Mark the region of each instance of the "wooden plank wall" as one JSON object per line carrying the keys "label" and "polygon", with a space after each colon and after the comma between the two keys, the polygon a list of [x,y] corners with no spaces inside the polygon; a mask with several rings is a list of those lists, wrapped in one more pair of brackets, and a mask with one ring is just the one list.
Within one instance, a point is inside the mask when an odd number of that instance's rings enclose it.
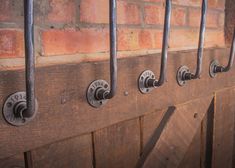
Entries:
{"label": "wooden plank wall", "polygon": [[[39,112],[33,122],[23,127],[11,127],[0,117],[0,168],[22,167],[47,168],[92,168],[136,168],[140,167],[151,168],[207,168],[214,167],[233,168],[234,152],[233,148],[234,140],[235,82],[235,67],[231,72],[219,75],[213,80],[208,75],[208,68],[210,61],[214,58],[218,58],[222,63],[226,63],[227,58],[222,55],[228,55],[229,49],[211,49],[206,51],[203,65],[204,71],[200,80],[191,81],[184,87],[179,87],[175,80],[175,73],[180,65],[186,64],[194,68],[196,52],[192,51],[183,53],[171,53],[169,57],[168,82],[162,87],[147,95],[141,95],[136,87],[136,80],[139,73],[147,67],[154,70],[159,68],[159,55],[129,59],[119,61],[119,87],[117,96],[100,109],[94,109],[88,106],[84,97],[84,91],[92,79],[99,78],[102,74],[106,78],[108,74],[108,62],[92,65],[88,64],[47,67],[43,67],[38,70],[37,77],[40,82],[36,82],[38,87],[46,86],[43,92],[37,89],[37,94],[39,101]],[[6,95],[23,87],[17,84],[23,77],[23,71],[14,71],[10,72],[0,72],[0,78],[5,80],[0,80],[0,99],[2,103]],[[124,95],[124,91],[129,92],[128,96]],[[6,85],[9,81],[14,85]],[[81,77],[88,75],[87,79]],[[131,66],[132,72],[128,71]],[[70,81],[66,80],[69,76]]]}

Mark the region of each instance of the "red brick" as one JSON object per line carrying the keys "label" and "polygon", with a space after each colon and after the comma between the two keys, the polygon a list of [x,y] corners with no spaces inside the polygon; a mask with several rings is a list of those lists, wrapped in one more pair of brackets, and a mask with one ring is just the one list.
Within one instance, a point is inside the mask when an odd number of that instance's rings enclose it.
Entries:
{"label": "red brick", "polygon": [[47,17],[49,22],[56,23],[71,23],[75,22],[76,16],[76,5],[75,0],[49,0],[50,11],[48,13]]}
{"label": "red brick", "polygon": [[[109,1],[107,0],[95,0],[97,1],[91,0],[83,0],[81,1],[80,10],[80,20],[81,22],[90,23],[108,23],[109,21]],[[121,24],[140,24],[140,11],[138,5],[134,3],[129,3],[122,1],[117,1],[117,22]]]}
{"label": "red brick", "polygon": [[23,1],[11,0],[2,0],[0,3],[0,21],[5,22],[22,22],[23,20],[22,14],[23,12]]}
{"label": "red brick", "polygon": [[23,49],[24,44],[23,39],[23,32],[22,32],[18,30],[0,30],[0,58],[9,58],[22,57],[23,55]]}
{"label": "red brick", "polygon": [[139,41],[140,49],[161,49],[162,47],[162,38],[163,34],[162,30],[146,29],[144,29],[140,31],[139,36]]}
{"label": "red brick", "polygon": [[187,29],[182,29],[176,30],[178,29],[173,29],[171,30],[170,39],[170,48],[186,48],[197,47],[198,41],[198,31]]}
{"label": "red brick", "polygon": [[175,4],[187,6],[200,6],[202,1],[200,0],[172,0],[172,3]]}
{"label": "red brick", "polygon": [[9,21],[11,19],[12,15],[11,4],[10,0],[3,0],[2,2],[1,0],[0,11],[0,21]]}
{"label": "red brick", "polygon": [[109,5],[108,0],[81,0],[80,9],[80,21],[88,23],[108,23]]}
{"label": "red brick", "polygon": [[145,23],[148,24],[153,24],[162,25],[164,20],[164,8],[163,6],[153,5],[146,5],[144,9],[145,11]]}
{"label": "red brick", "polygon": [[172,13],[171,24],[174,25],[178,26],[182,26],[186,25],[186,10],[185,8],[175,7],[174,9],[173,7]]}
{"label": "red brick", "polygon": [[121,24],[140,24],[141,20],[140,22],[140,11],[137,5],[133,3],[127,3],[123,1],[118,1],[117,11],[117,15],[118,23]]}
{"label": "red brick", "polygon": [[205,47],[223,47],[225,46],[225,42],[224,31],[220,30],[207,30],[206,34],[205,35]]}
{"label": "red brick", "polygon": [[139,44],[141,49],[149,49],[154,48],[154,38],[153,34],[151,30],[141,30],[139,34]]}
{"label": "red brick", "polygon": [[163,2],[163,0],[145,0],[143,1],[150,2]]}
{"label": "red brick", "polygon": [[[189,12],[189,25],[191,26],[198,27],[200,26],[201,14],[201,10],[199,9],[190,9]],[[219,16],[217,12],[208,11],[207,14],[207,19],[206,26],[209,27],[214,28],[218,27],[217,22],[218,24],[218,16]]]}
{"label": "red brick", "polygon": [[[219,14],[218,25],[219,27],[223,27],[225,24],[225,13],[224,12]],[[235,22],[235,21],[234,20],[234,22]]]}
{"label": "red brick", "polygon": [[126,29],[122,28],[124,29],[118,29],[118,49],[119,51],[136,50],[140,49],[139,42],[139,36],[140,30],[138,29]]}
{"label": "red brick", "polygon": [[208,7],[211,8],[224,9],[225,7],[225,0],[208,0]]}
{"label": "red brick", "polygon": [[100,29],[89,28],[85,29],[82,29],[78,31],[76,30],[52,30],[44,31],[42,34],[42,40],[43,52],[42,54],[47,56],[52,55],[66,55],[80,53],[105,52],[104,51],[109,51],[109,44],[108,31],[105,29]]}
{"label": "red brick", "polygon": [[[197,48],[198,44],[199,36],[199,30],[181,29],[179,30],[173,30],[171,31],[170,42],[170,48],[178,49],[185,48]],[[207,30],[205,34],[205,46],[203,47],[208,47],[225,46],[224,33],[223,31],[211,30]]]}

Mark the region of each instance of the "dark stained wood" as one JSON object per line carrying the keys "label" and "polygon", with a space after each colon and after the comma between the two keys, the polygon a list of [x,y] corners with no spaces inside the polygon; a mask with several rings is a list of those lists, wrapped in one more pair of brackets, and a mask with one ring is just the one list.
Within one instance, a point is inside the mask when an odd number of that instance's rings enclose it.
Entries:
{"label": "dark stained wood", "polygon": [[35,150],[31,151],[31,156],[33,167],[34,168],[91,168],[92,166],[92,143],[91,136],[89,133],[88,135],[84,135],[64,140],[65,141],[56,142],[50,145],[45,146]]}
{"label": "dark stained wood", "polygon": [[134,168],[134,167],[137,162],[139,156],[140,148],[140,129],[139,131],[140,126],[139,119],[133,119],[135,120],[131,120],[116,124],[110,127],[106,128],[105,128],[94,133],[94,141],[95,159],[96,163],[95,167],[98,168]]}
{"label": "dark stained wood", "polygon": [[212,100],[212,96],[202,98],[184,103],[186,104],[177,105],[174,113],[167,124],[162,133],[160,138],[157,142],[153,150],[146,161],[144,165],[145,168],[177,168],[180,164],[184,157],[193,140],[193,139],[201,125],[201,123],[209,107]]}
{"label": "dark stained wood", "polygon": [[[228,49],[206,49],[203,61],[203,74],[200,80],[189,81],[186,86],[182,87],[178,86],[175,79],[178,68],[182,65],[188,65],[190,69],[194,69],[196,65],[196,51],[172,52],[169,55],[168,72],[168,82],[163,86],[158,88],[149,94],[144,95],[139,92],[137,86],[137,79],[140,73],[146,69],[151,69],[158,75],[160,67],[160,54],[144,56],[134,58],[122,59],[118,61],[119,74],[118,75],[118,86],[117,95],[102,108],[96,109],[90,107],[86,101],[86,90],[90,82],[100,78],[109,80],[109,66],[108,61],[95,63],[86,63],[54,66],[37,68],[36,78],[37,98],[39,102],[39,110],[35,120],[23,127],[13,127],[7,124],[0,114],[0,131],[1,135],[0,142],[0,158],[4,158],[22,152],[29,151],[35,148],[71,137],[92,132],[98,129],[104,128],[116,123],[134,118],[181,103],[198,98],[210,95],[215,91],[221,88],[235,86],[235,66],[230,72],[218,75],[215,79],[211,79],[208,74],[208,70],[210,61],[217,57],[222,64],[227,63]],[[0,108],[2,108],[3,100],[10,94],[20,90],[24,90],[24,74],[22,70],[0,72]],[[125,90],[129,93],[128,96],[124,95]]]}
{"label": "dark stained wood", "polygon": [[213,163],[212,161],[213,168],[231,168],[232,166],[233,155],[234,133],[234,123],[235,101],[235,88],[229,88],[231,89],[227,89],[217,92],[216,91],[215,102],[214,127],[213,158]]}
{"label": "dark stained wood", "polygon": [[0,168],[25,168],[24,156],[23,153],[21,154],[17,154],[19,155],[12,156],[8,158],[2,159],[0,159]]}

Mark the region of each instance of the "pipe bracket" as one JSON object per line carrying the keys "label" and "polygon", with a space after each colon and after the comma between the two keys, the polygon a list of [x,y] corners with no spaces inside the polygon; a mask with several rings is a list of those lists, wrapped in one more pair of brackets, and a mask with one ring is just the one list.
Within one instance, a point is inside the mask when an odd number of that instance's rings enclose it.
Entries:
{"label": "pipe bracket", "polygon": [[31,121],[35,117],[37,112],[38,106],[37,100],[35,100],[35,111],[31,117],[24,117],[24,113],[26,109],[27,110],[26,96],[26,92],[17,92],[10,95],[9,96],[4,103],[3,108],[3,116],[6,121],[10,124],[14,126],[22,126],[26,124]]}

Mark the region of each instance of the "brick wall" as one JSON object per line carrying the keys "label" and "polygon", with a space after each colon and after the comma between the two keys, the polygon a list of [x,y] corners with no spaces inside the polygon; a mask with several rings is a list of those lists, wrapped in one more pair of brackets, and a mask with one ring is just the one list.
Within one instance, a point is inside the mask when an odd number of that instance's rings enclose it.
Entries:
{"label": "brick wall", "polygon": [[[51,64],[70,63],[76,63],[84,61],[95,61],[107,59],[109,55],[108,7],[108,0],[35,0],[35,45],[37,66],[42,66]],[[118,0],[118,58],[127,57],[160,52],[162,37],[162,32],[164,16],[164,0]],[[24,63],[23,24],[23,0],[2,0],[0,6],[0,69],[15,68],[22,67]],[[172,23],[169,46],[170,50],[181,50],[197,48],[201,5],[201,0],[172,0],[173,4]],[[224,16],[225,0],[208,0],[209,8],[207,18],[207,26],[205,43],[205,47],[211,47],[224,46]]]}

